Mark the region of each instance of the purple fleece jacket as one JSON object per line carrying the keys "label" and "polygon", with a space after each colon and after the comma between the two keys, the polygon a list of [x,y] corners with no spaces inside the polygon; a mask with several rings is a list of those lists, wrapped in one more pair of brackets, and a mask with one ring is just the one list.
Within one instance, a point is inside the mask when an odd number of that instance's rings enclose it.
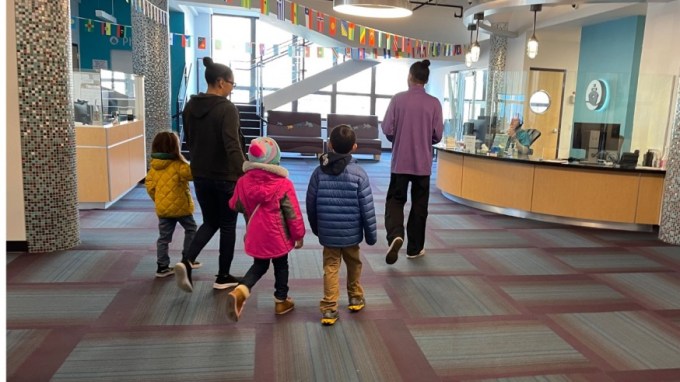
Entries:
{"label": "purple fleece jacket", "polygon": [[391,169],[392,173],[417,175],[422,176],[431,174],[433,155],[432,145],[441,140],[443,131],[443,120],[441,103],[438,99],[426,93],[424,87],[416,85],[410,87],[407,91],[396,94],[391,100],[381,126],[384,134],[392,143],[392,156]]}

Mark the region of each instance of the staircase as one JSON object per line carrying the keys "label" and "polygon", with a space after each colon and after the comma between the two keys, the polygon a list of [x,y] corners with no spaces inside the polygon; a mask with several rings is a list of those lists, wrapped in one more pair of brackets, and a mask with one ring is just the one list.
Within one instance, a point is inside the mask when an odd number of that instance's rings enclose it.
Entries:
{"label": "staircase", "polygon": [[245,147],[248,148],[252,139],[262,136],[262,122],[258,112],[258,106],[255,104],[235,104],[239,110],[240,122],[240,128],[245,140]]}
{"label": "staircase", "polygon": [[[261,120],[258,114],[257,105],[253,104],[235,104],[239,111],[241,132],[244,138],[244,144],[247,150],[252,139],[262,136],[262,127]],[[181,143],[181,153],[187,160],[191,160],[188,146],[184,137],[182,119],[180,116],[178,123],[179,123],[179,127]]]}

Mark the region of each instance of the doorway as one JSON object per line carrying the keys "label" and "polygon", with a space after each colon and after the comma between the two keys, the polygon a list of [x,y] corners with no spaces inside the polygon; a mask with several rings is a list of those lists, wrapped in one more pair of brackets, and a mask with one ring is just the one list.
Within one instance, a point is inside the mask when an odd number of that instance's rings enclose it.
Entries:
{"label": "doorway", "polygon": [[541,136],[531,145],[534,157],[546,159],[556,159],[558,155],[560,128],[566,74],[565,70],[531,68],[529,73],[527,94],[529,101],[525,103],[523,129],[535,129],[541,132]]}

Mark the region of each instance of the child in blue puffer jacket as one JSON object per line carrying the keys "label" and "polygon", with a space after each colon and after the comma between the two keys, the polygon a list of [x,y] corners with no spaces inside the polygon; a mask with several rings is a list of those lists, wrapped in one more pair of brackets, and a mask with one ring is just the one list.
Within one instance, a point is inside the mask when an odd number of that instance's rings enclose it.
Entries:
{"label": "child in blue puffer jacket", "polygon": [[341,261],[345,260],[347,271],[347,291],[349,299],[349,311],[358,312],[365,307],[364,291],[360,283],[362,265],[359,245],[365,237],[367,245],[374,245],[377,240],[377,227],[372,192],[367,174],[353,159],[351,153],[357,149],[355,132],[349,125],[339,125],[331,130],[329,142],[329,153],[320,156],[320,166],[316,168],[311,177],[306,196],[306,209],[311,229],[323,246],[324,296],[320,303],[320,309],[322,313],[321,324],[332,325],[338,320],[339,276]]}

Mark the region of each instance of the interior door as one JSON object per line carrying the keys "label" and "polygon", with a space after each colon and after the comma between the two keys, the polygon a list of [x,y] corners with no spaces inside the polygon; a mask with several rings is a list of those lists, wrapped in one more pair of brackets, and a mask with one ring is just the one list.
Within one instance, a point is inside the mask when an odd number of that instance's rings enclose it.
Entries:
{"label": "interior door", "polygon": [[[566,74],[564,70],[531,69],[529,73],[527,96],[530,101],[525,103],[524,118],[523,129],[536,129],[541,132],[541,136],[532,144],[533,154],[534,157],[546,159],[556,159],[558,154],[560,124],[564,94],[564,83]],[[542,91],[547,95],[547,103],[544,101],[532,102],[532,95]],[[541,99],[537,94],[536,99]]]}

